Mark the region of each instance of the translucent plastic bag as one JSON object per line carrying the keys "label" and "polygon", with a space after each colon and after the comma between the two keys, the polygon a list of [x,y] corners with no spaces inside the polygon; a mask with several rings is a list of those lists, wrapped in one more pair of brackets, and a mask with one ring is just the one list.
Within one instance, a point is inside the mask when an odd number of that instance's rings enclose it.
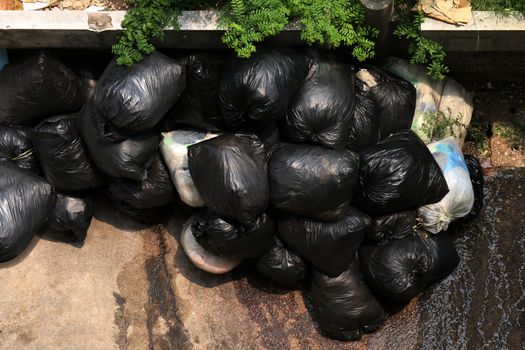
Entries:
{"label": "translucent plastic bag", "polygon": [[386,69],[412,83],[416,89],[416,106],[411,128],[426,144],[452,136],[457,140],[458,145],[462,147],[465,139],[466,133],[472,117],[473,107],[473,97],[459,83],[448,77],[441,81],[433,81],[428,78],[425,66],[412,64],[405,60],[394,58],[390,58],[387,64]]}
{"label": "translucent plastic bag", "polygon": [[160,149],[163,157],[169,169],[171,178],[183,202],[192,207],[204,207],[205,203],[203,199],[196,188],[190,173],[188,163],[188,147],[201,141],[218,136],[215,134],[189,130],[177,130],[172,132],[163,133],[163,140],[160,145]]}
{"label": "translucent plastic bag", "polygon": [[439,112],[446,116],[455,118],[457,122],[450,125],[450,129],[445,131],[446,132],[444,136],[453,136],[457,141],[461,149],[464,143],[467,132],[467,129],[471,122],[473,110],[473,98],[472,94],[466,91],[461,85],[451,78],[447,78],[444,82],[444,87],[439,106]]}
{"label": "translucent plastic bag", "polygon": [[439,165],[446,179],[449,190],[448,194],[439,202],[421,207],[418,211],[423,220],[423,224],[427,230],[433,233],[437,233],[448,228],[449,224],[456,219],[466,216],[472,209],[474,202],[474,192],[469,172],[461,151],[454,138],[450,137],[444,140],[430,144],[428,147]]}

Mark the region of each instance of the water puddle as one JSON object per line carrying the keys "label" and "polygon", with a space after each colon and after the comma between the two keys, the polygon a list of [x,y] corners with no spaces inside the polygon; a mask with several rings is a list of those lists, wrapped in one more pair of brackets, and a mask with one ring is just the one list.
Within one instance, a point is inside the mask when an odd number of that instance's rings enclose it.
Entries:
{"label": "water puddle", "polygon": [[462,259],[460,264],[454,273],[420,298],[421,325],[418,340],[421,349],[525,349],[525,224],[525,171],[511,171],[513,172],[496,173],[487,178],[485,193],[485,209],[481,216],[473,223],[456,228],[456,245]]}

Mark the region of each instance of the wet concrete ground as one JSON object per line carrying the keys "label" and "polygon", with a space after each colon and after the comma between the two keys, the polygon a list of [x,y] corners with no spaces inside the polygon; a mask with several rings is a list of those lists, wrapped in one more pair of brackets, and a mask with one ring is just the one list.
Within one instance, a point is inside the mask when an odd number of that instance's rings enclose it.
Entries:
{"label": "wet concrete ground", "polygon": [[81,248],[37,238],[25,253],[14,261],[0,266],[0,349],[355,349],[525,349],[525,200],[525,170],[494,171],[487,177],[486,194],[487,205],[478,220],[468,227],[455,227],[456,243],[461,255],[461,264],[452,275],[413,301],[399,313],[391,317],[381,329],[358,342],[344,343],[326,339],[319,335],[308,311],[308,304],[300,291],[288,292],[272,287],[246,268],[224,276],[212,276],[193,267],[176,242],[187,213],[176,213],[166,226],[144,228],[113,212],[111,208],[101,207],[92,225],[85,245]]}
{"label": "wet concrete ground", "polygon": [[525,349],[525,171],[518,171],[493,172],[487,179],[486,194],[486,205],[483,213],[474,224],[468,227],[457,226],[454,230],[457,238],[456,245],[462,258],[459,266],[451,276],[420,297],[418,304],[420,312],[418,339],[418,344],[421,349]]}

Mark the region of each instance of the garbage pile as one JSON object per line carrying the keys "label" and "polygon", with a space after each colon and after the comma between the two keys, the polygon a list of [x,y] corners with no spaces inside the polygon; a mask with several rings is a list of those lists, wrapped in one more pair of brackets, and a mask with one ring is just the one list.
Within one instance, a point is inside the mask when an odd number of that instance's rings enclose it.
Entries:
{"label": "garbage pile", "polygon": [[[84,241],[94,209],[93,190],[103,187],[120,212],[147,224],[161,223],[182,203],[196,210],[182,229],[180,243],[195,267],[216,274],[226,273],[245,262],[274,284],[287,289],[307,288],[314,315],[324,335],[338,340],[355,340],[377,329],[389,315],[390,304],[407,302],[435,282],[451,274],[460,261],[448,229],[456,220],[474,220],[483,205],[483,176],[479,162],[471,156],[464,157],[461,150],[466,125],[470,121],[471,101],[461,86],[449,79],[435,88],[421,73],[421,68],[396,59],[383,68],[369,66],[357,67],[329,53],[313,50],[302,51],[264,50],[249,59],[227,58],[219,54],[196,54],[175,59],[157,52],[129,68],[110,63],[92,91],[81,79],[78,73],[47,52],[5,66],[0,75],[0,262],[12,259],[24,249],[35,234],[46,230],[67,241]],[[422,119],[450,107],[465,114],[437,139]]]}

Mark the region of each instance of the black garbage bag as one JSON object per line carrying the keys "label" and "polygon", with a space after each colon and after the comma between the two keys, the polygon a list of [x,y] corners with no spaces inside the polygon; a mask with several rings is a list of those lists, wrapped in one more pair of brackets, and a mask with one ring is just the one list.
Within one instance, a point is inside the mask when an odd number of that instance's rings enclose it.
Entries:
{"label": "black garbage bag", "polygon": [[125,203],[129,206],[136,209],[144,209],[163,206],[174,202],[178,195],[170,177],[169,171],[162,158],[159,152],[153,156],[155,158],[147,170],[147,178],[142,181],[138,181],[121,178],[112,178],[108,179],[108,193],[110,198],[116,202],[120,201]]}
{"label": "black garbage bag", "polygon": [[367,333],[377,330],[388,315],[362,279],[357,261],[354,257],[343,273],[335,277],[329,277],[319,272],[314,269],[310,289],[313,310],[321,330],[325,335],[333,339],[347,341],[361,339],[363,332]]}
{"label": "black garbage bag", "polygon": [[197,214],[192,225],[192,231],[198,243],[205,249],[217,255],[227,257],[244,259],[245,258],[256,258],[270,249],[274,242],[274,238],[276,229],[273,220],[265,213],[260,216],[250,226],[245,226],[233,220],[223,219],[211,210],[206,208]]}
{"label": "black garbage bag", "polygon": [[357,154],[349,150],[334,150],[312,145],[284,144],[273,152],[269,165],[271,196],[272,204],[279,209],[294,214],[322,221],[337,221],[342,219],[350,206],[350,202],[354,188],[357,183],[359,159]]}
{"label": "black garbage bag", "polygon": [[373,219],[371,228],[365,237],[369,240],[378,242],[382,242],[393,239],[400,239],[414,233],[414,228],[417,223],[417,213],[414,209],[409,211],[404,211],[379,217]]}
{"label": "black garbage bag", "polygon": [[278,146],[280,142],[279,137],[279,129],[275,123],[269,123],[262,125],[253,130],[253,131],[261,140],[264,144],[268,160],[273,152]]}
{"label": "black garbage bag", "polygon": [[347,141],[347,147],[352,150],[359,151],[366,147],[376,144],[379,140],[379,112],[374,101],[370,95],[370,92],[365,89],[363,82],[356,78],[356,97],[352,120],[349,129],[349,135]]}
{"label": "black garbage bag", "polygon": [[81,93],[83,101],[86,102],[93,98],[97,82],[97,75],[93,69],[88,69],[80,68],[79,72],[81,83]]}
{"label": "black garbage bag", "polygon": [[298,143],[309,142],[336,149],[343,149],[346,145],[352,123],[352,116],[355,99],[355,77],[352,67],[337,60],[333,57],[315,52],[309,54],[308,61],[309,70],[306,79],[293,98],[286,116],[286,129],[291,140]]}
{"label": "black garbage bag", "polygon": [[93,197],[61,193],[57,193],[55,206],[48,223],[48,228],[46,232],[46,236],[61,240],[68,242],[84,242],[94,213],[95,202]]}
{"label": "black garbage bag", "polygon": [[273,283],[283,288],[292,289],[298,288],[299,283],[305,278],[308,267],[307,262],[294,252],[286,248],[282,242],[282,241],[275,237],[275,243],[270,249],[256,260],[255,266],[257,271]]}
{"label": "black garbage bag", "polygon": [[387,71],[376,67],[367,66],[366,69],[361,69],[357,74],[358,79],[362,80],[365,85],[365,89],[369,91],[377,106],[379,111],[379,133],[380,139],[384,139],[390,135],[404,129],[410,129],[415,110],[416,94],[416,89],[410,82]]}
{"label": "black garbage bag", "polygon": [[144,180],[147,176],[147,168],[153,160],[153,156],[157,153],[160,141],[160,135],[152,131],[143,133],[137,136],[129,137],[122,135],[112,128],[110,124],[103,120],[92,103],[88,103],[79,116],[77,121],[79,130],[93,160],[99,169],[110,176],[120,178],[127,178],[139,181]]}
{"label": "black garbage bag", "polygon": [[211,131],[220,131],[226,128],[218,103],[218,89],[223,70],[224,60],[222,56],[215,54],[197,54],[188,56],[186,67],[186,73],[187,85],[186,89],[181,95],[177,103],[170,111],[163,120],[160,127],[164,131],[171,131],[176,129],[177,125],[187,125]]}
{"label": "black garbage bag", "polygon": [[464,221],[468,221],[472,220],[478,216],[482,209],[484,202],[484,177],[482,167],[478,159],[473,156],[469,155],[465,155],[464,157],[470,176],[474,191],[474,203],[472,208],[470,212],[464,217],[459,220]]}
{"label": "black garbage bag", "polygon": [[269,122],[285,117],[291,99],[304,79],[306,72],[306,66],[302,57],[292,53],[273,50],[264,52],[258,52],[248,59],[232,59],[226,66],[219,88],[219,105],[226,124],[235,127],[250,122]]}
{"label": "black garbage bag", "polygon": [[292,216],[283,217],[278,223],[278,232],[280,237],[288,247],[310,262],[316,269],[329,276],[333,277],[337,276],[347,269],[349,263],[353,260],[367,230],[370,228],[371,220],[369,216],[350,206],[342,220],[335,222],[317,222],[305,218]]}
{"label": "black garbage bag", "polygon": [[0,163],[5,162],[11,162],[20,168],[20,169],[27,170],[36,174],[40,174],[41,170],[35,154],[33,150],[32,138],[30,136],[30,130],[25,128],[8,127],[0,126]]}
{"label": "black garbage bag", "polygon": [[459,258],[449,233],[444,231],[429,238],[425,238],[418,234],[410,235],[404,238],[390,241],[385,244],[363,244],[359,250],[359,262],[365,281],[374,291],[395,302],[407,302],[425,289],[433,282],[444,278],[453,272],[459,262]]}
{"label": "black garbage bag", "polygon": [[267,208],[269,201],[269,186],[267,166],[267,156],[263,142],[256,135],[244,134],[224,134],[218,137],[201,142],[188,147],[188,162],[191,175],[197,189],[208,207],[223,217],[237,220],[243,224],[249,225],[259,217]]}
{"label": "black garbage bag", "polygon": [[83,100],[80,79],[73,71],[47,53],[41,52],[28,57],[20,62],[13,62],[4,67],[0,72],[0,124],[14,126],[33,125],[47,117],[65,113],[74,112],[82,106]]}
{"label": "black garbage bag", "polygon": [[36,233],[44,226],[50,213],[52,212],[55,200],[55,191],[53,186],[48,183],[42,178],[30,172],[22,170],[10,163],[0,163],[0,263],[14,258],[20,254],[27,246]]}
{"label": "black garbage bag", "polygon": [[360,189],[354,199],[353,204],[360,209],[370,214],[382,215],[419,207],[424,205],[439,202],[448,192],[448,187],[440,167],[426,146],[415,133],[409,130],[405,130],[397,133],[378,143],[363,150],[360,154],[360,163],[361,167],[359,173]]}
{"label": "black garbage bag", "polygon": [[110,63],[98,81],[95,91],[95,103],[104,118],[110,122],[115,128],[128,132],[140,132],[152,129],[163,117],[176,102],[186,86],[185,70],[184,65],[160,53],[156,52],[130,67],[119,65],[114,60]]}
{"label": "black garbage bag", "polygon": [[127,217],[145,225],[154,225],[166,222],[174,211],[174,207],[172,204],[156,207],[139,209],[135,208],[124,202],[119,200],[115,200],[115,205],[118,211],[122,213]]}
{"label": "black garbage bag", "polygon": [[77,129],[77,115],[64,115],[46,119],[35,127],[34,132],[34,148],[47,180],[59,190],[64,191],[78,191],[98,187],[103,183],[103,177],[92,161],[82,141]]}
{"label": "black garbage bag", "polygon": [[236,129],[235,133],[252,134],[256,135],[263,143],[266,153],[267,159],[269,159],[274,150],[280,145],[280,134],[278,125],[275,123],[267,123],[259,125],[253,125],[237,128]]}

